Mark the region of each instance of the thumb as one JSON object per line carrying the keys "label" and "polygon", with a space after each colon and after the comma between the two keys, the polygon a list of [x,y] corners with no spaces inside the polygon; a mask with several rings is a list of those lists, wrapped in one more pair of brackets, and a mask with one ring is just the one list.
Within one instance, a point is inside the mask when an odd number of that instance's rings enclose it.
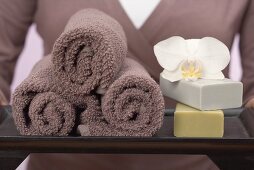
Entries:
{"label": "thumb", "polygon": [[254,97],[252,98],[246,103],[245,107],[250,108],[254,108]]}
{"label": "thumb", "polygon": [[8,105],[8,102],[5,96],[0,89],[0,105]]}

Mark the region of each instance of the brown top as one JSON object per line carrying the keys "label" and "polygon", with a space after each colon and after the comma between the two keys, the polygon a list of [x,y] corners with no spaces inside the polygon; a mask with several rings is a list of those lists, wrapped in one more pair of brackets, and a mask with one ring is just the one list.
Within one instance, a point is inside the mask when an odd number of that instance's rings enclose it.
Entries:
{"label": "brown top", "polygon": [[[254,0],[241,0],[237,1],[227,0],[162,0],[152,14],[141,28],[140,31],[136,29],[117,0],[75,0],[71,1],[63,0],[54,1],[50,0],[28,0],[24,1],[14,0],[0,0],[0,88],[9,100],[9,87],[12,81],[14,68],[18,57],[23,47],[27,31],[29,27],[33,22],[37,24],[37,29],[44,42],[45,54],[50,53],[54,42],[63,30],[66,23],[70,16],[80,9],[87,8],[96,8],[107,13],[119,21],[124,28],[128,39],[129,52],[133,54],[139,62],[143,64],[153,77],[158,81],[159,74],[162,70],[155,58],[153,51],[153,45],[162,40],[175,35],[179,35],[185,38],[201,38],[205,36],[211,36],[223,41],[230,49],[236,33],[240,32],[240,48],[242,59],[243,70],[244,96],[245,99],[249,98],[254,95],[254,88],[251,87],[254,85],[254,35],[252,30],[254,27]],[[227,74],[228,69],[224,70]]]}

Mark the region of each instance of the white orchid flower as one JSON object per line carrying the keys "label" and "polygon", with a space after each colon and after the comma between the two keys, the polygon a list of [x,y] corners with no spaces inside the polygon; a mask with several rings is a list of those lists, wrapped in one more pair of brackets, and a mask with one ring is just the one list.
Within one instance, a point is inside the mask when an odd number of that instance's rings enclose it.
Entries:
{"label": "white orchid flower", "polygon": [[154,52],[160,65],[165,69],[161,74],[162,76],[172,82],[177,81],[182,79],[189,80],[195,80],[200,78],[207,79],[225,79],[222,71],[229,63],[230,59],[230,54],[229,50],[225,44],[218,40],[214,38],[210,37],[205,37],[201,39],[185,39],[179,36],[174,36],[158,43],[154,47]]}

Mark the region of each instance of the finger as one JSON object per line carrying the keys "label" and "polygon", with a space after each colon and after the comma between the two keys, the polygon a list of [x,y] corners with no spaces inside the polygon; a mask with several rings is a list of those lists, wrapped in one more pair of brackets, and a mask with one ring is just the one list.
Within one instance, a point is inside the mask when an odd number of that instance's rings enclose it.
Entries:
{"label": "finger", "polygon": [[250,99],[246,104],[245,107],[250,108],[254,108],[254,98]]}

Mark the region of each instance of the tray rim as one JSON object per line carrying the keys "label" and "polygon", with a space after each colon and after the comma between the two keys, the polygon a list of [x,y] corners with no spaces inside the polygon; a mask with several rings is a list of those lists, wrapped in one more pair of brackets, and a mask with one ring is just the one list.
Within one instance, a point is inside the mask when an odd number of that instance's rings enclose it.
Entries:
{"label": "tray rim", "polygon": [[[0,136],[0,151],[6,151],[11,152],[16,151],[28,153],[99,153],[109,153],[138,154],[142,153],[147,154],[207,154],[211,155],[222,154],[228,154],[232,155],[243,154],[247,155],[252,154],[254,155],[254,138],[183,138],[162,136],[160,137],[155,136],[151,137],[98,137],[66,136],[62,137],[50,136],[20,136],[22,135],[8,136]],[[172,114],[174,109],[167,109],[165,112],[165,116],[172,116]],[[230,114],[228,116],[238,116],[241,114]],[[236,113],[242,111],[238,109],[233,109]],[[231,110],[226,110],[225,113],[232,112],[232,108]],[[5,110],[10,112],[8,106]]]}

